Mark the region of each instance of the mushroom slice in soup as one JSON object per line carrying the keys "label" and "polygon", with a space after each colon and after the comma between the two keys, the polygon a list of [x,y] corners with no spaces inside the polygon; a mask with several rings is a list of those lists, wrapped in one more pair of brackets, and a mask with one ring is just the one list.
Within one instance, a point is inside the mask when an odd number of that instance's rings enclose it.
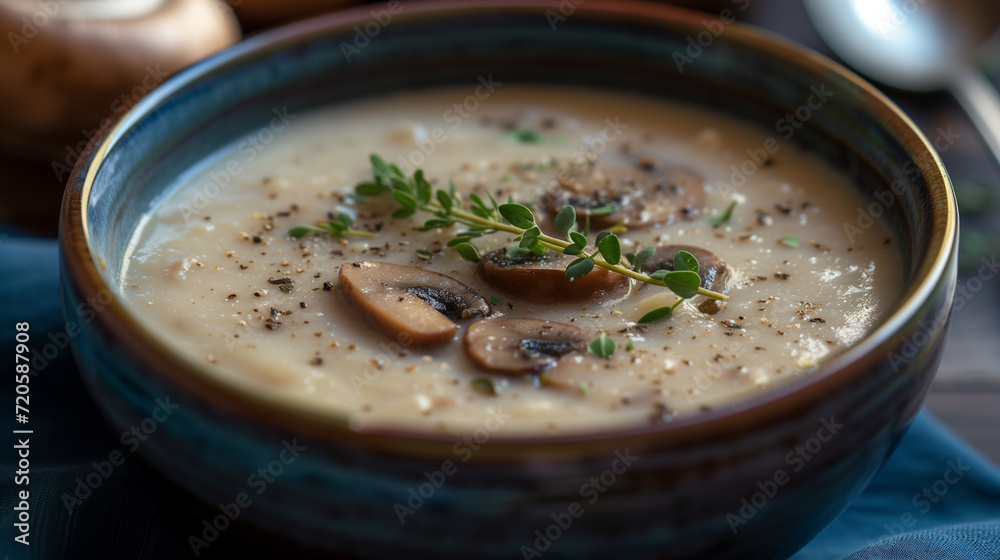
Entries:
{"label": "mushroom slice in soup", "polygon": [[407,337],[414,346],[423,347],[438,345],[451,341],[458,329],[456,321],[467,320],[486,315],[489,311],[488,303],[470,287],[451,277],[417,267],[372,261],[363,261],[343,264],[339,274],[341,291],[346,299],[384,333],[394,338]]}
{"label": "mushroom slice in soup", "polygon": [[541,255],[532,253],[516,256],[507,256],[506,250],[500,249],[483,256],[478,263],[477,273],[486,283],[507,294],[533,302],[550,303],[596,300],[624,294],[628,290],[630,281],[626,277],[602,268],[596,268],[585,276],[572,280],[565,276],[566,267],[575,260],[574,256],[547,252]]}
{"label": "mushroom slice in soup", "polygon": [[669,224],[681,219],[689,220],[699,216],[705,203],[705,183],[703,178],[692,171],[682,168],[648,164],[646,165],[609,162],[574,161],[557,175],[557,180],[560,190],[546,199],[547,209],[554,214],[566,205],[576,207],[579,222],[583,224],[588,214],[592,228],[605,229],[622,222],[631,229],[640,229],[659,224]]}
{"label": "mushroom slice in soup", "polygon": [[658,270],[674,271],[674,255],[679,251],[686,251],[690,253],[699,261],[698,273],[702,280],[702,287],[706,289],[721,293],[725,293],[728,289],[727,283],[731,275],[731,269],[722,259],[710,251],[696,246],[677,244],[658,247],[652,257],[642,266],[642,272],[650,274]]}
{"label": "mushroom slice in soup", "polygon": [[540,373],[551,369],[570,357],[585,352],[589,333],[583,329],[570,325],[546,320],[508,318],[504,319],[485,319],[474,322],[467,328],[464,339],[466,351],[472,361],[486,370],[506,374]]}

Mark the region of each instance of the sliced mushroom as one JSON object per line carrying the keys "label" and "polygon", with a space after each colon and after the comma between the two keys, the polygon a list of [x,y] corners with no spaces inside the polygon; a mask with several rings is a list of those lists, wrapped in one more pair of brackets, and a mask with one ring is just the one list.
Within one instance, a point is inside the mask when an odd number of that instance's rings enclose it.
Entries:
{"label": "sliced mushroom", "polygon": [[[589,213],[592,228],[601,229],[611,227],[621,222],[631,229],[640,229],[659,224],[669,224],[681,219],[693,219],[699,215],[705,202],[705,186],[703,178],[690,170],[668,166],[615,163],[580,162],[576,161],[559,174],[557,180],[562,190],[546,200],[548,211],[554,214],[567,204],[577,208],[578,220],[582,225]],[[616,210],[600,215],[592,214],[593,210],[613,204]]]}
{"label": "sliced mushroom", "polygon": [[725,262],[711,251],[695,246],[678,244],[659,247],[648,262],[643,265],[642,271],[647,274],[660,270],[674,270],[674,256],[676,252],[682,250],[690,252],[699,262],[699,275],[702,280],[702,287],[720,293],[725,293],[728,289],[727,284],[731,274],[731,270]]}
{"label": "sliced mushroom", "polygon": [[583,277],[572,280],[565,276],[565,268],[577,257],[549,252],[540,255],[530,254],[509,258],[503,248],[485,255],[479,262],[477,272],[484,281],[504,293],[533,302],[550,303],[600,299],[622,294],[628,290],[629,281],[626,277],[602,268],[596,268]]}
{"label": "sliced mushroom", "polygon": [[488,303],[471,288],[451,277],[417,267],[372,261],[342,264],[339,276],[340,288],[346,299],[359,309],[367,318],[386,334],[395,338],[407,337],[413,346],[423,347],[441,344],[452,339],[459,328],[455,321],[467,320],[486,315],[489,310]]}
{"label": "sliced mushroom", "polygon": [[544,320],[507,318],[509,319],[485,319],[474,322],[467,328],[464,339],[466,351],[473,361],[486,370],[507,374],[540,373],[548,370],[572,356],[585,352],[589,332],[571,325]]}

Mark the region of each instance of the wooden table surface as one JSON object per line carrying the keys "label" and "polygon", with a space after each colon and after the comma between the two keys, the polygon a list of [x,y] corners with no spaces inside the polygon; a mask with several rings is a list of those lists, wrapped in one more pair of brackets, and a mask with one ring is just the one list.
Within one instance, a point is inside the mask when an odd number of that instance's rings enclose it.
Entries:
{"label": "wooden table surface", "polygon": [[[970,297],[965,305],[955,311],[949,337],[940,369],[926,406],[954,430],[995,462],[1000,463],[1000,280],[983,281],[981,289]],[[969,180],[1000,189],[1000,166],[991,157],[981,137],[951,97],[943,93],[917,95],[881,88],[895,101],[930,135],[949,128],[960,138],[941,156],[954,180]],[[57,230],[58,205],[65,180],[60,180],[46,163],[29,163],[0,154],[0,176],[5,180],[0,192],[0,220],[36,234],[55,237]],[[745,21],[769,29],[833,57],[812,27],[799,0],[755,0],[743,16]],[[1000,235],[1000,211],[990,214],[974,216],[962,214],[963,224],[974,224]],[[968,275],[960,277],[960,286],[966,285]],[[996,254],[983,255],[995,259]],[[710,11],[705,19],[713,17]]]}

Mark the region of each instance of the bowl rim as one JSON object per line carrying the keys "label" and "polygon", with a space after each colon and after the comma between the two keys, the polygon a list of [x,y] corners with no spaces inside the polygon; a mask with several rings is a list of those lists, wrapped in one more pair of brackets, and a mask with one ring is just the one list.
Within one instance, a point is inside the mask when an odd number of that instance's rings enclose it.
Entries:
{"label": "bowl rim", "polygon": [[[98,267],[107,268],[102,256],[93,252],[87,213],[91,188],[107,154],[145,114],[191,83],[265,52],[363,24],[371,18],[371,6],[365,5],[317,16],[260,32],[170,78],[138,103],[116,123],[94,136],[79,158],[64,196],[60,217],[60,242],[63,282],[75,283],[82,293],[95,294],[104,289],[115,295],[96,320],[118,341],[136,350],[150,370],[210,403],[224,407],[236,415],[318,439],[436,456],[455,442],[455,435],[392,428],[354,432],[342,414],[295,408],[291,399],[266,397],[266,391],[246,391],[211,374],[203,365],[173,352],[146,330],[103,279]],[[908,156],[926,179],[932,195],[931,241],[924,251],[921,269],[915,271],[895,310],[861,340],[808,375],[750,397],[742,409],[723,407],[666,422],[594,432],[553,435],[491,434],[488,456],[511,458],[512,448],[567,454],[583,443],[608,445],[681,443],[768,422],[807,403],[814,403],[854,382],[882,359],[894,336],[918,313],[947,271],[957,240],[957,212],[950,180],[941,160],[925,136],[899,108],[872,85],[838,63],[792,41],[738,21],[726,26],[726,34],[794,67],[837,75],[851,84],[886,117],[881,123],[906,147]],[[674,30],[680,26],[700,32],[707,14],[671,6],[632,0],[591,0],[577,6],[574,15],[586,14],[589,19],[640,21]],[[433,0],[414,4],[392,17],[408,21],[452,15],[503,11],[536,13],[560,7],[560,0],[482,0],[472,5],[450,0]]]}

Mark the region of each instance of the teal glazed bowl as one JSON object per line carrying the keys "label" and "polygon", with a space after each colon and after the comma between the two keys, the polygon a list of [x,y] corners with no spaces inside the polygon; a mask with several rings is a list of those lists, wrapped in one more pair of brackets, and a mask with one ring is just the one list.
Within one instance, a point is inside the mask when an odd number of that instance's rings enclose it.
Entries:
{"label": "teal glazed bowl", "polygon": [[[151,415],[159,399],[170,398],[177,408],[137,450],[162,475],[212,507],[236,503],[246,491],[253,503],[241,510],[239,521],[307,549],[369,557],[502,558],[783,558],[801,548],[852,502],[884,464],[922,404],[940,358],[955,283],[956,211],[951,186],[937,154],[908,118],[875,89],[842,67],[814,53],[747,26],[725,23],[718,35],[709,30],[710,22],[727,19],[644,3],[592,0],[568,10],[568,2],[494,1],[394,3],[339,12],[260,34],[170,80],[150,95],[82,156],[65,195],[61,218],[62,293],[66,318],[83,326],[73,345],[87,385],[115,430],[122,431]],[[275,106],[294,113],[379,93],[449,84],[473,84],[486,75],[504,83],[543,83],[614,89],[700,105],[769,129],[821,89],[829,99],[794,134],[794,142],[845,172],[895,234],[905,267],[900,301],[875,331],[813,374],[738,405],[667,423],[571,437],[493,437],[466,462],[455,463],[454,438],[396,431],[356,433],[343,417],[295,408],[267,394],[227,386],[153,337],[119,299],[121,263],[134,228],[176,178],[222,146],[271,122]],[[262,492],[248,491],[248,476],[280,459],[280,474]],[[91,322],[76,316],[81,304],[98,296],[113,300]],[[357,29],[372,36],[360,49]],[[447,482],[434,482],[447,467]],[[403,516],[397,504],[415,511]]]}

